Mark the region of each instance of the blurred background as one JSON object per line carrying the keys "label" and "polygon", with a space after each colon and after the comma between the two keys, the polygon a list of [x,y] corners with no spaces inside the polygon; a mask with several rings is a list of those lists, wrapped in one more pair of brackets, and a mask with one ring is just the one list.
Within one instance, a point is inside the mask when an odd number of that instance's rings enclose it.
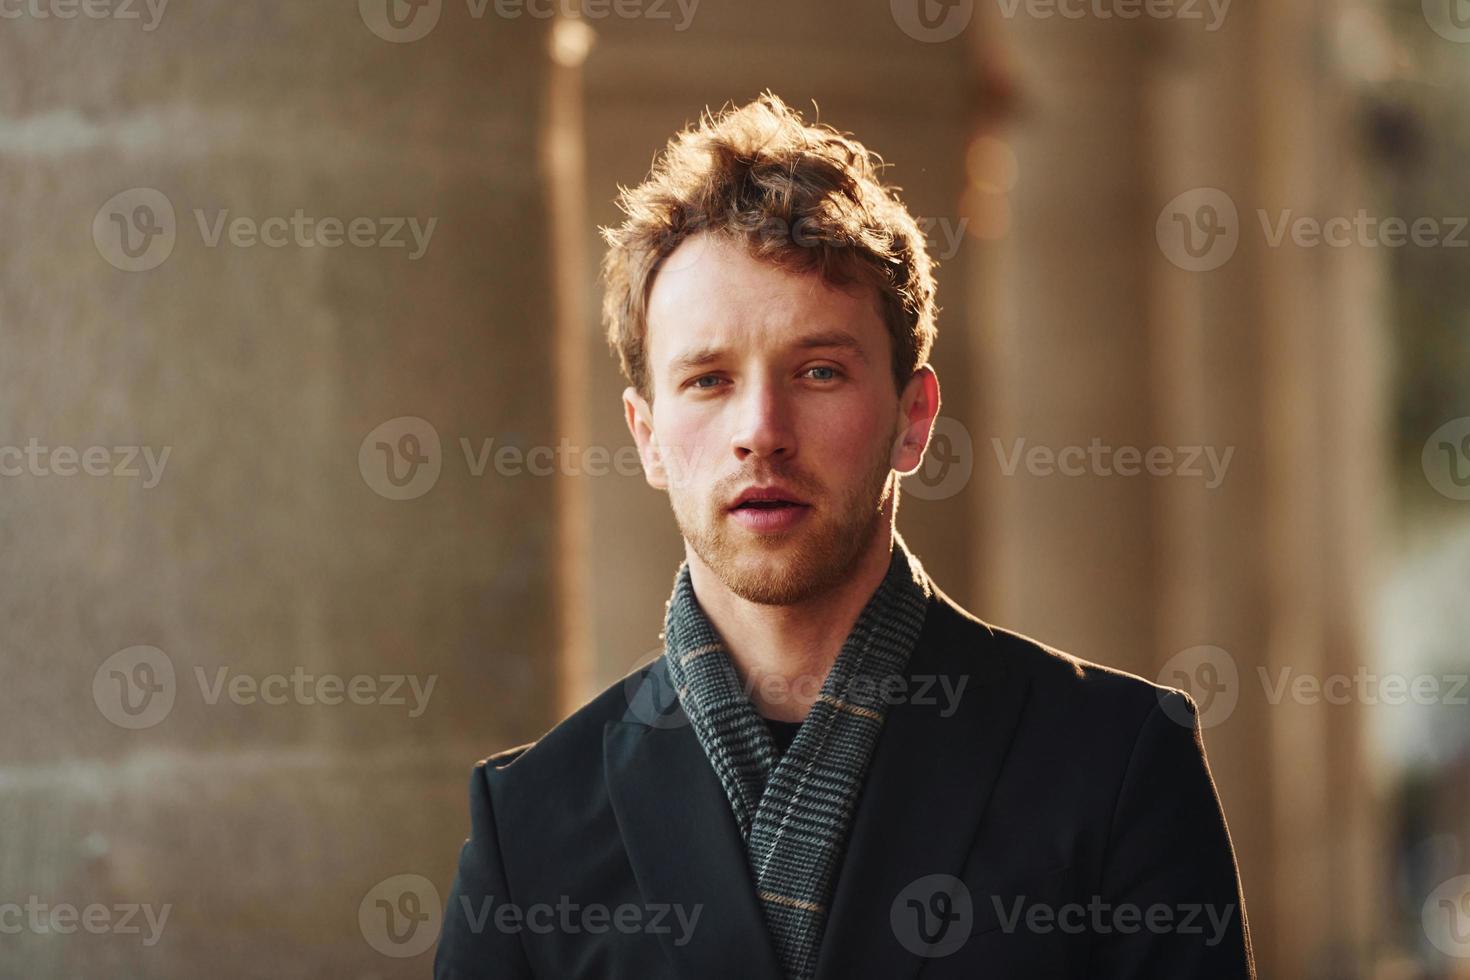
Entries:
{"label": "blurred background", "polygon": [[466,783],[474,760],[532,738],[654,654],[681,544],[665,498],[644,485],[617,400],[623,384],[597,322],[598,225],[616,223],[616,186],[640,181],[658,147],[705,109],[770,91],[882,152],[939,261],[941,417],[926,468],[906,481],[897,525],[942,587],[977,615],[1087,658],[1192,690],[1236,846],[1263,978],[1470,978],[1470,193],[1470,4],[1463,0],[870,0],[378,0],[245,4],[200,0],[0,0],[0,729],[0,977],[424,977],[468,817]]}

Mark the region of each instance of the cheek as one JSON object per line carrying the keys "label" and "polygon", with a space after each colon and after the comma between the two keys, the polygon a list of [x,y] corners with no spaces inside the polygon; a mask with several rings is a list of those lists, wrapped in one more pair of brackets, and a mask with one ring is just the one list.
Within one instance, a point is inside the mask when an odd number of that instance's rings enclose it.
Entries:
{"label": "cheek", "polygon": [[888,432],[892,420],[879,408],[868,404],[854,404],[841,411],[826,411],[815,416],[810,422],[803,443],[803,456],[822,460],[823,467],[855,472],[868,469],[874,457],[881,452],[886,454],[891,448]]}
{"label": "cheek", "polygon": [[656,416],[655,422],[660,449],[666,468],[680,467],[679,472],[691,475],[697,483],[700,474],[709,470],[717,461],[720,437],[717,425],[708,420],[669,415],[661,418]]}

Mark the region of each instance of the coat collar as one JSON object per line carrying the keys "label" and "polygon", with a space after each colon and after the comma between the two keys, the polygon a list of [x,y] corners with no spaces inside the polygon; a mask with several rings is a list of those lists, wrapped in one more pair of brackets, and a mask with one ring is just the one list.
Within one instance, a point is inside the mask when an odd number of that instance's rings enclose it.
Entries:
{"label": "coat collar", "polygon": [[[923,960],[901,944],[890,921],[891,905],[909,884],[929,874],[960,874],[1007,751],[1026,693],[1025,681],[999,659],[989,629],[935,587],[908,671],[910,694],[927,684],[933,699],[907,698],[891,705],[858,803],[819,954],[817,980],[863,975],[905,978],[915,974]],[[664,934],[665,949],[683,977],[740,975],[761,980],[782,980],[778,958],[769,940],[740,836],[724,793],[674,695],[663,657],[629,682],[628,712],[604,729],[604,757],[607,787],[633,871],[646,902],[701,906],[699,924],[683,947]],[[952,714],[945,716],[940,676],[963,691]]]}

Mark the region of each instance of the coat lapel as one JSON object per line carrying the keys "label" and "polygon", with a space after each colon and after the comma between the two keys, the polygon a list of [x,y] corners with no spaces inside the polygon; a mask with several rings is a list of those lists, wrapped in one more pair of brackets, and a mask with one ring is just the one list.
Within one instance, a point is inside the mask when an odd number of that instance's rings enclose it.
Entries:
{"label": "coat lapel", "polygon": [[929,691],[938,703],[922,704],[911,698],[890,706],[858,804],[824,934],[816,972],[817,980],[843,980],[855,976],[879,976],[892,980],[913,976],[924,959],[900,943],[891,916],[895,899],[915,880],[931,874],[960,875],[1009,746],[1027,690],[1024,680],[997,658],[988,628],[959,609],[936,587],[909,670],[911,694],[928,678],[948,676],[952,690],[967,677],[954,714],[944,718],[946,699],[938,683]]}
{"label": "coat lapel", "polygon": [[604,757],[607,788],[636,880],[647,904],[678,904],[700,916],[687,943],[676,946],[672,932],[659,936],[679,975],[691,978],[731,975],[732,969],[755,980],[780,980],[782,974],[751,879],[745,849],[724,792],[672,691],[665,661],[661,657],[642,674],[642,681],[630,681],[629,710],[621,722],[609,722],[604,729]]}

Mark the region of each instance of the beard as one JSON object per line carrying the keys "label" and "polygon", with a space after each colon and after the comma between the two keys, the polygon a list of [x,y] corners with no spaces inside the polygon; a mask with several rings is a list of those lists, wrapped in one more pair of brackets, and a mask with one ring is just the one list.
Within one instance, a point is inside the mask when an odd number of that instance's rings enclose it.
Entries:
{"label": "beard", "polygon": [[[815,597],[849,578],[882,527],[884,505],[895,490],[890,463],[893,439],[879,442],[860,478],[833,499],[823,495],[821,485],[792,468],[773,468],[718,483],[709,494],[685,493],[670,487],[671,503],[679,530],[691,549],[733,594],[760,605],[793,605]],[[792,530],[757,535],[742,528],[729,518],[724,504],[749,483],[779,481],[813,504],[811,513]]]}

